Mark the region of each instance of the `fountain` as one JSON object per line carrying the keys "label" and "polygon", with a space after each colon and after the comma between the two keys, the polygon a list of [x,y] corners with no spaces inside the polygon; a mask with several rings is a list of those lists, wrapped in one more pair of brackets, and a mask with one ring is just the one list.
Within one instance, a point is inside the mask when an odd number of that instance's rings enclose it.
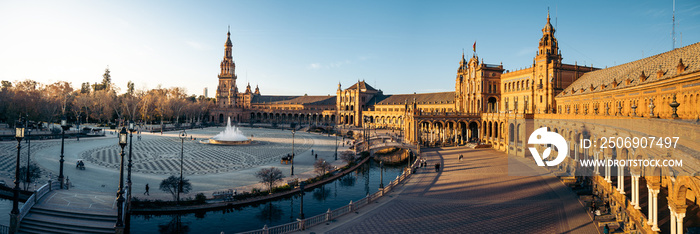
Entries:
{"label": "fountain", "polygon": [[231,118],[229,117],[225,130],[221,132],[207,141],[202,141],[202,143],[210,144],[225,145],[237,145],[250,144],[251,140],[244,136],[242,132],[235,126],[231,126]]}

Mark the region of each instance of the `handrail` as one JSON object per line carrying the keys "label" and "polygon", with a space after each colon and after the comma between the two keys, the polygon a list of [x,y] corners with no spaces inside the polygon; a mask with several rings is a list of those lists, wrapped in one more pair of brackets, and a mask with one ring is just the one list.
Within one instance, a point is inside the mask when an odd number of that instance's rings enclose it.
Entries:
{"label": "handrail", "polygon": [[18,219],[18,223],[28,214],[30,209],[45,195],[50,191],[60,189],[60,182],[58,181],[54,181],[43,185],[30,196],[20,209],[19,217]]}
{"label": "handrail", "polygon": [[[412,173],[412,169],[407,169],[386,187],[361,199],[355,202],[351,201],[348,205],[343,206],[334,210],[330,210],[324,213],[305,219],[299,219],[295,222],[288,223],[267,228],[267,224],[261,229],[244,232],[240,232],[243,234],[280,234],[304,230],[308,228],[331,220],[346,214],[351,213],[358,209],[367,205],[372,201],[384,196],[396,186],[403,181],[409,178]],[[419,164],[418,160],[417,158],[412,165],[413,168]]]}

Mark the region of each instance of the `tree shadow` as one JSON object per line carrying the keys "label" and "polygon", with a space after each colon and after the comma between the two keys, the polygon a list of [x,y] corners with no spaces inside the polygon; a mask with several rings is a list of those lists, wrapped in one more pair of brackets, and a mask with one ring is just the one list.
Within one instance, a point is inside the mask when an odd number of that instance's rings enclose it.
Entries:
{"label": "tree shadow", "polygon": [[158,227],[159,233],[188,233],[190,232],[190,228],[189,226],[190,222],[182,222],[181,217],[182,215],[178,214],[177,215],[173,215],[173,217],[171,221],[166,224],[159,224]]}

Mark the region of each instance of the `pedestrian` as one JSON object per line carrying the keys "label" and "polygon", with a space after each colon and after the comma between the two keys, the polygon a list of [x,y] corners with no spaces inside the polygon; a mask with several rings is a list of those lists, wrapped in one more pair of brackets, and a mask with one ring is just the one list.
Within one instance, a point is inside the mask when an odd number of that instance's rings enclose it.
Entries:
{"label": "pedestrian", "polygon": [[463,157],[463,156],[461,153],[459,156],[459,161],[462,161]]}
{"label": "pedestrian", "polygon": [[603,232],[604,234],[608,234],[610,233],[610,229],[608,225],[609,224],[605,224],[604,229],[603,227]]}
{"label": "pedestrian", "polygon": [[149,184],[146,184],[145,189],[145,190],[144,194],[150,196],[149,189]]}
{"label": "pedestrian", "polygon": [[315,154],[315,159],[318,159],[318,154]]}
{"label": "pedestrian", "polygon": [[67,175],[66,177],[66,184],[65,182],[66,186],[66,189],[69,190],[70,186],[70,181]]}
{"label": "pedestrian", "polygon": [[311,150],[311,154],[313,155],[314,154],[314,150],[312,148]]}
{"label": "pedestrian", "polygon": [[437,162],[435,165],[435,172],[439,172],[440,166],[439,162],[438,164]]}

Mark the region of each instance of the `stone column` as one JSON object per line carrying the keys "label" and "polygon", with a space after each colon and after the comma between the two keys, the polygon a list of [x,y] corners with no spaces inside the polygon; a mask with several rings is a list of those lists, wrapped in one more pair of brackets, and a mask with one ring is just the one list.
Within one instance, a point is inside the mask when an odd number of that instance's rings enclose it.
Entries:
{"label": "stone column", "polygon": [[636,175],[632,177],[633,188],[632,189],[632,197],[634,204],[633,204],[635,209],[640,209],[642,208],[638,205],[640,204],[639,197],[639,180],[640,176],[638,175]]}
{"label": "stone column", "polygon": [[650,204],[649,214],[651,223],[647,223],[651,225],[651,229],[654,231],[661,231],[658,227],[658,195],[660,191],[661,190],[655,190],[650,187],[649,189],[651,197]]}
{"label": "stone column", "polygon": [[605,160],[605,181],[606,181],[611,184],[611,175],[610,177],[611,172],[611,168],[608,163],[609,158],[606,157]]}
{"label": "stone column", "polygon": [[677,221],[676,225],[677,231],[674,233],[679,234],[683,234],[683,220],[685,216],[685,213],[677,213],[676,215],[675,213],[676,223]]}
{"label": "stone column", "polygon": [[647,183],[648,193],[648,205],[647,220],[648,218],[647,224],[650,225],[651,225],[653,221],[652,221],[654,213],[653,212],[653,201],[652,203],[653,195],[652,188]]}
{"label": "stone column", "polygon": [[618,176],[619,180],[618,185],[620,194],[626,194],[625,190],[624,179],[624,167],[618,166],[619,170],[618,171]]}
{"label": "stone column", "polygon": [[671,234],[676,234],[677,229],[676,226],[676,215],[671,206],[672,205],[669,205],[670,215],[670,228]]}

